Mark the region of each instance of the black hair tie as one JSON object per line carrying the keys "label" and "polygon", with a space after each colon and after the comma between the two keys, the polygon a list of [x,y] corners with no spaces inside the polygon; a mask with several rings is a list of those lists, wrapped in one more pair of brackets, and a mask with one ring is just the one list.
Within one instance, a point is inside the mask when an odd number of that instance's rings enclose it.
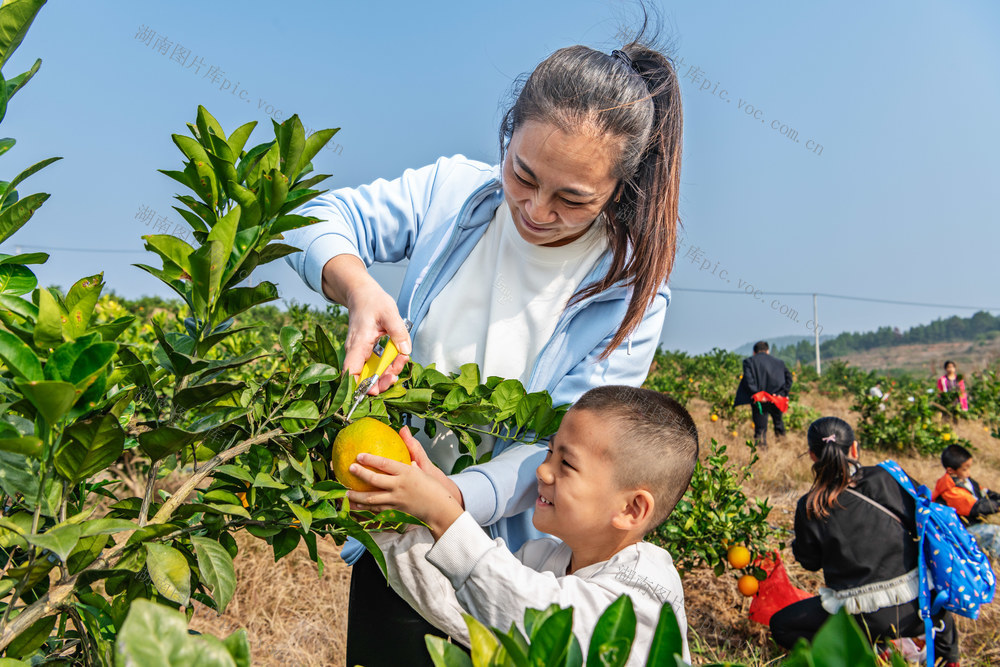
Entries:
{"label": "black hair tie", "polygon": [[611,55],[616,58],[622,62],[628,67],[637,73],[642,74],[639,70],[628,54],[623,51],[617,49],[612,51]]}

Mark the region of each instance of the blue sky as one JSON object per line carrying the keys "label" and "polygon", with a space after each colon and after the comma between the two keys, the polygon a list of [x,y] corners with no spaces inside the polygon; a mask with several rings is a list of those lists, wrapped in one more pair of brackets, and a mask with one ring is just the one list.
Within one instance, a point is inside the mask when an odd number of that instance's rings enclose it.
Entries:
{"label": "blue sky", "polygon": [[[681,208],[686,234],[671,281],[674,288],[728,290],[728,294],[675,290],[663,336],[665,347],[698,352],[780,335],[811,335],[812,298],[778,292],[819,292],[908,301],[1000,308],[1000,222],[994,205],[1000,177],[1000,128],[1000,4],[983,2],[658,3],[683,79],[685,126]],[[578,43],[609,51],[619,46],[618,27],[634,24],[636,4],[617,1],[470,3],[194,2],[52,2],[46,5],[3,74],[13,77],[42,57],[41,72],[13,99],[1,131],[19,142],[3,158],[5,179],[46,156],[65,157],[28,181],[21,193],[47,191],[53,196],[2,250],[53,248],[49,263],[37,269],[42,284],[62,284],[101,271],[115,291],[131,296],[167,292],[131,263],[148,261],[140,236],[153,231],[136,214],[151,210],[174,225],[183,222],[171,208],[174,183],[155,169],[179,169],[182,157],[170,140],[205,105],[228,131],[249,120],[260,121],[250,145],[270,139],[268,113],[281,119],[297,112],[307,128],[342,127],[334,140],[341,148],[325,151],[314,161],[318,171],[333,174],[326,187],[357,185],[456,153],[494,163],[497,158],[497,125],[511,82],[557,48]],[[889,305],[819,298],[823,334],[916,324],[972,310]],[[282,261],[258,276],[277,282],[284,298],[322,303]],[[391,266],[375,273],[392,290],[402,270]],[[190,51],[185,64],[171,59],[177,44]],[[148,44],[137,38],[141,26],[156,33]],[[167,54],[153,49],[158,37],[168,41]]]}

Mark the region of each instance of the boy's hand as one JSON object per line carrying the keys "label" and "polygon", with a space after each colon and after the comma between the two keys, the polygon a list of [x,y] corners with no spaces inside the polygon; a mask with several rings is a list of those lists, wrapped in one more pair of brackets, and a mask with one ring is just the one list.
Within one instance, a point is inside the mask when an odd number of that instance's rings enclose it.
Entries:
{"label": "boy's hand", "polygon": [[423,471],[444,486],[464,509],[464,500],[461,492],[457,485],[439,468],[432,463],[419,442],[411,434],[409,428],[404,426],[399,433],[407,448],[412,461]]}
{"label": "boy's hand", "polygon": [[[462,506],[450,491],[429,473],[422,470],[416,460],[410,465],[375,455],[362,453],[358,455],[357,462],[350,466],[350,472],[365,482],[380,489],[372,492],[348,491],[347,496],[353,508],[376,512],[386,509],[397,509],[417,517],[426,523],[435,539],[439,538],[463,512]],[[367,468],[371,467],[382,472],[376,472]]]}

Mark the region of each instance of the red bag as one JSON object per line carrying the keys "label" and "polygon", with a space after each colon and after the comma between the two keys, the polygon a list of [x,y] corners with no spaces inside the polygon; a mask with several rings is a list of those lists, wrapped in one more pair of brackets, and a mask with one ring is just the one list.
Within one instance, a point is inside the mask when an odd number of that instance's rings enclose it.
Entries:
{"label": "red bag", "polygon": [[765,391],[759,391],[751,397],[753,401],[760,402],[771,402],[783,413],[787,411],[789,406],[789,401],[788,397],[773,395]]}
{"label": "red bag", "polygon": [[801,600],[812,597],[809,593],[792,585],[777,551],[759,560],[754,564],[768,572],[766,579],[759,584],[759,589],[751,603],[749,610],[749,619],[767,626],[773,614],[782,609]]}

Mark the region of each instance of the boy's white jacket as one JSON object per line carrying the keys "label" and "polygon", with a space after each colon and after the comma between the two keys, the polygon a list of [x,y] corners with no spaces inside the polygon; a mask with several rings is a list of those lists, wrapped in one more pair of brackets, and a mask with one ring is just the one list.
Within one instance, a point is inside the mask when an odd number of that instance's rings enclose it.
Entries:
{"label": "boy's white jacket", "polygon": [[[392,182],[383,179],[355,188],[344,188],[325,193],[294,212],[318,218],[322,221],[284,234],[286,243],[302,250],[285,258],[310,288],[322,295],[322,268],[333,256],[353,254],[365,263],[409,261],[397,300],[400,315],[411,320],[416,337],[431,303],[463,263],[504,201],[498,164],[493,166],[457,155],[418,169],[409,169]],[[620,284],[566,308],[538,357],[526,387],[528,391],[549,391],[555,406],[574,402],[591,387],[612,384],[640,386],[645,379],[660,337],[670,293],[664,283],[637,330],[605,360],[599,357],[623,320],[632,290]],[[545,456],[544,446],[517,446],[498,438],[490,463],[469,467],[453,478],[475,520],[516,549],[527,540],[543,536],[530,522],[536,489],[534,472]],[[588,285],[606,275],[612,257],[607,251],[583,283]],[[356,543],[353,549],[345,548],[343,557],[352,564],[362,552]]]}
{"label": "boy's white jacket", "polygon": [[462,514],[435,544],[427,528],[415,527],[402,534],[387,532],[372,535],[386,557],[388,581],[394,590],[428,621],[459,642],[469,647],[469,633],[461,613],[468,613],[487,626],[506,631],[514,623],[524,632],[523,618],[526,608],[545,609],[554,602],[561,607],[573,606],[573,631],[586,654],[592,632],[604,610],[624,593],[630,596],[636,616],[636,635],[627,665],[644,666],[663,604],[670,603],[676,615],[684,643],[683,658],[690,663],[681,580],[667,551],[643,541],[625,548],[606,561],[566,574],[572,552],[565,544],[550,537],[527,542],[513,554],[501,539],[490,539],[467,512]]}

